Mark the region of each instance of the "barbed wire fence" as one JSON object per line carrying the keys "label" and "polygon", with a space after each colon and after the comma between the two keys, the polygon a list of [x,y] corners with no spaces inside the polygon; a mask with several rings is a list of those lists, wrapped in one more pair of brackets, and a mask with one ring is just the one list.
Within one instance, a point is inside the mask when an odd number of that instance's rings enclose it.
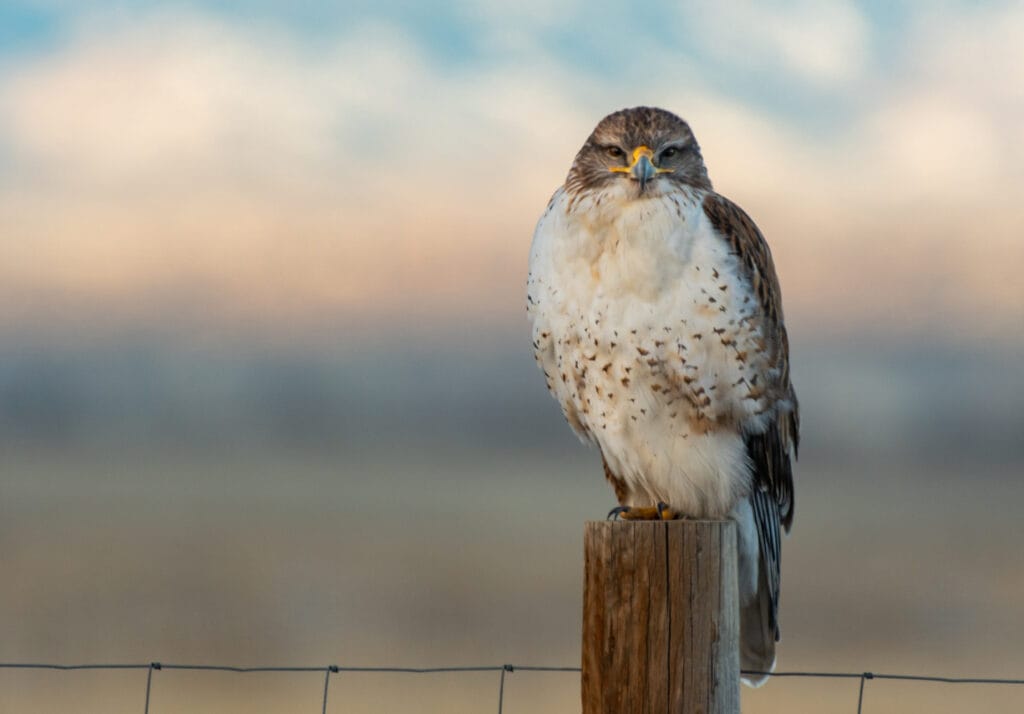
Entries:
{"label": "barbed wire fence", "polygon": [[[493,672],[499,673],[497,711],[502,714],[504,708],[506,675],[518,672],[550,672],[581,673],[581,667],[570,667],[503,664],[499,665],[416,668],[383,666],[370,667],[329,665],[321,666],[255,666],[172,664],[155,661],[149,663],[107,664],[0,663],[0,669],[24,669],[70,671],[75,670],[146,670],[145,695],[143,714],[150,714],[151,693],[154,672],[170,670],[228,672],[241,674],[264,673],[303,673],[324,672],[321,714],[327,714],[331,676],[344,673],[383,673],[424,675],[444,673],[470,673]],[[859,679],[856,714],[864,714],[864,695],[866,683],[870,680],[892,680],[947,684],[1004,685],[1024,685],[1024,679],[970,678],[866,672],[836,672],[790,671],[775,672],[746,671],[742,674],[781,678]]]}

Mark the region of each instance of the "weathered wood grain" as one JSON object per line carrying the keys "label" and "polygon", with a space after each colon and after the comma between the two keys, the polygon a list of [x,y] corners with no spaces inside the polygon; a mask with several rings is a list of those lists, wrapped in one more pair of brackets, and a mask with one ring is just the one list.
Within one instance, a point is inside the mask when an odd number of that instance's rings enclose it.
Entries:
{"label": "weathered wood grain", "polygon": [[739,714],[738,602],[736,576],[736,527],[731,521],[686,521],[652,522],[602,521],[586,523],[584,543],[585,556],[582,680],[583,714]]}

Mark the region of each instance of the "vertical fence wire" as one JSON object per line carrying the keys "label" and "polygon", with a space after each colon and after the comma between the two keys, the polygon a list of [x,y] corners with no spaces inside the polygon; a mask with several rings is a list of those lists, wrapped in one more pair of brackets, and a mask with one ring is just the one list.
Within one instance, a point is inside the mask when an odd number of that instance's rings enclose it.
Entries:
{"label": "vertical fence wire", "polygon": [[330,665],[325,668],[325,673],[322,704],[322,714],[327,714],[328,693],[331,673],[338,673],[339,669],[337,665]]}
{"label": "vertical fence wire", "polygon": [[499,686],[499,691],[498,714],[502,714],[503,710],[504,691],[505,681],[505,676],[506,672],[514,672],[514,666],[510,664],[506,664],[501,667]]}
{"label": "vertical fence wire", "polygon": [[161,669],[161,664],[158,662],[151,662],[147,669],[145,700],[144,714],[149,714],[153,671]]}
{"label": "vertical fence wire", "polygon": [[859,689],[857,709],[857,714],[862,714],[863,700],[865,684],[866,680],[875,678],[872,672],[865,672],[861,674],[859,682]]}

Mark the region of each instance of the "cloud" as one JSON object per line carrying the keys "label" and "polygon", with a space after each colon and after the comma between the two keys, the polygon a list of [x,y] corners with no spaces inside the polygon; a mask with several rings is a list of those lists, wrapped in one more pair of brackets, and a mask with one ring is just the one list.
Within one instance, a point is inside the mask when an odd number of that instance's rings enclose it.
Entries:
{"label": "cloud", "polygon": [[939,197],[949,192],[950,184],[955,182],[958,194],[970,194],[972,200],[977,200],[982,194],[990,192],[999,179],[1001,142],[992,120],[983,107],[972,106],[955,96],[928,90],[896,99],[869,115],[859,136],[866,150],[877,156],[871,168],[889,181],[900,186],[902,200],[918,196]]}
{"label": "cloud", "polygon": [[686,21],[696,25],[695,35],[701,39],[706,49],[719,61],[753,70],[781,71],[816,85],[847,82],[859,77],[867,64],[869,45],[868,24],[854,4],[845,0],[795,0],[779,3],[760,3],[753,0],[727,0],[687,7],[684,11]]}
{"label": "cloud", "polygon": [[[565,170],[573,149],[561,143],[574,112],[555,84],[521,69],[447,74],[395,27],[369,23],[353,27],[332,46],[308,53],[294,39],[263,28],[235,28],[198,14],[160,13],[145,20],[96,32],[93,24],[59,53],[8,75],[0,90],[5,143],[12,147],[13,167],[0,198],[0,218],[16,230],[3,238],[13,258],[2,265],[7,318],[34,321],[39,310],[59,312],[96,304],[106,315],[136,317],[141,303],[155,309],[176,294],[203,297],[209,315],[274,322],[324,314],[410,315],[417,312],[475,314],[494,309],[493,284],[518,291],[521,275],[506,268],[523,254],[535,215]],[[538,175],[549,183],[536,194]]]}
{"label": "cloud", "polygon": [[[748,209],[771,240],[782,277],[790,321],[829,329],[962,330],[973,334],[1022,336],[1024,290],[1012,273],[1024,258],[1019,236],[1021,102],[978,79],[993,56],[1014,67],[1019,54],[1011,31],[1020,13],[982,13],[914,26],[907,54],[913,60],[884,76],[864,79],[878,90],[841,121],[811,134],[798,117],[768,112],[701,82],[699,72],[638,73],[607,80],[538,48],[468,64],[442,62],[397,23],[365,22],[350,25],[331,42],[308,46],[293,32],[254,23],[236,26],[195,11],[162,11],[120,22],[85,23],[58,52],[18,64],[0,76],[0,142],[11,159],[0,173],[0,222],[9,227],[0,240],[0,324],[44,324],[84,314],[114,322],[150,322],[183,313],[182,320],[266,330],[313,329],[337,320],[401,321],[519,320],[527,249],[534,222],[586,134],[604,112],[634,103],[660,104],[684,113],[698,132],[715,186]],[[857,74],[864,29],[852,18],[851,40],[835,42]],[[850,71],[808,60],[799,71],[850,76]],[[763,42],[785,64],[780,48],[802,44],[779,35]],[[949,61],[939,45],[953,37],[967,49]],[[792,6],[812,16],[795,26],[816,27],[820,11]]]}
{"label": "cloud", "polygon": [[64,179],[121,183],[155,180],[180,173],[214,174],[275,171],[268,163],[314,165],[316,158],[333,151],[332,132],[343,130],[348,109],[373,102],[386,111],[396,109],[382,98],[399,95],[416,79],[414,58],[404,57],[400,37],[377,37],[370,28],[364,42],[346,45],[333,56],[307,56],[294,38],[263,27],[236,29],[196,14],[162,12],[138,22],[104,27],[102,33],[82,31],[65,50],[21,71],[6,84],[4,108],[15,147],[30,162],[59,165]]}
{"label": "cloud", "polygon": [[1013,179],[1012,190],[1024,184],[1024,143],[1019,129],[1024,125],[1024,84],[1008,79],[1024,75],[1024,45],[1018,40],[1024,32],[1024,8],[1014,3],[1001,7],[979,7],[961,11],[954,17],[941,23],[928,16],[919,18],[913,29],[912,42],[916,50],[907,72],[914,85],[930,95],[940,97],[949,105],[949,110],[935,113],[931,118],[941,123],[949,116],[970,115],[974,117],[974,127],[966,127],[958,137],[961,142],[990,142],[992,155],[984,155],[984,159],[993,163],[993,178],[1007,177]]}

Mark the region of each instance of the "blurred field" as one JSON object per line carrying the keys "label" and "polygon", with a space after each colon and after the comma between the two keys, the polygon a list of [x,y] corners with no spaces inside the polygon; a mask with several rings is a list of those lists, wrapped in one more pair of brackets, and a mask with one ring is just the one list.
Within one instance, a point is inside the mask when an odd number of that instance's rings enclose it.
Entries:
{"label": "blurred field", "polygon": [[[6,613],[0,645],[1,660],[416,666],[499,664],[575,665],[579,658],[582,521],[603,516],[612,501],[595,454],[574,442],[516,335],[495,336],[480,350],[468,334],[403,352],[386,343],[272,352],[238,348],[185,352],[143,343],[127,352],[53,350],[6,357],[0,517],[1,609]],[[803,399],[807,437],[799,466],[796,529],[785,545],[780,668],[1020,677],[1024,671],[1022,519],[1020,388],[1009,354],[969,356],[955,349],[907,353],[887,347],[853,354],[814,346],[804,349],[796,375]],[[164,672],[154,674],[153,712],[317,711],[322,675]],[[434,675],[340,675],[331,681],[332,711],[479,712],[497,706],[497,673]],[[0,672],[0,711],[138,712],[144,693],[145,673]],[[1010,711],[1024,707],[1022,689],[874,682],[868,683],[865,712]],[[856,701],[856,681],[776,681],[745,696],[745,711],[849,712]],[[507,680],[505,712],[563,712],[578,708],[578,675],[516,672]]]}

